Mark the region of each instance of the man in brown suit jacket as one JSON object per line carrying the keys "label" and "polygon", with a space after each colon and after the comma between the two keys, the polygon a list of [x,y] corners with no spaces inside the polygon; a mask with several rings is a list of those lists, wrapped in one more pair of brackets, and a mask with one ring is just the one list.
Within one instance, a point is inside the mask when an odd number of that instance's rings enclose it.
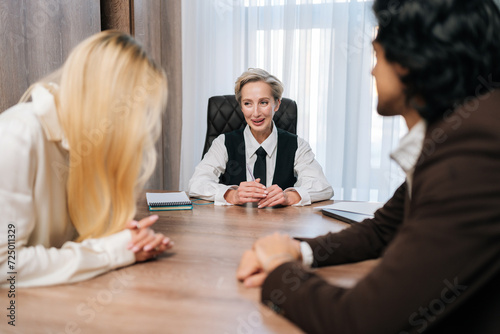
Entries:
{"label": "man in brown suit jacket", "polygon": [[[401,150],[419,148],[418,155],[393,154],[407,174],[407,180],[375,216],[338,233],[331,233],[317,238],[297,240],[278,234],[258,239],[252,249],[244,254],[236,276],[248,286],[262,286],[262,302],[294,322],[308,333],[500,333],[500,89],[500,13],[493,1],[447,0],[411,1],[375,0],[374,10],[379,22],[379,32],[374,44],[378,62],[373,71],[379,94],[378,112],[383,115],[403,115],[410,130]],[[297,260],[302,260],[308,245],[312,255],[312,266],[316,267],[354,262],[381,257],[379,265],[351,290],[330,285]]]}

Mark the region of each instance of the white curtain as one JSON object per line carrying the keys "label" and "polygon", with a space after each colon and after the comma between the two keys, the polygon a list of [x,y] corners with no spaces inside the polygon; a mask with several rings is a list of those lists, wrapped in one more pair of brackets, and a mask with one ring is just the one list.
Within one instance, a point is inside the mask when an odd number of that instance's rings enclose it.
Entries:
{"label": "white curtain", "polygon": [[309,142],[335,192],[334,199],[384,201],[390,197],[395,189],[404,179],[404,175],[389,158],[389,153],[397,146],[400,137],[408,131],[399,117],[383,118],[376,114],[376,89],[371,75],[374,59],[371,43],[376,31],[376,22],[371,9],[373,1],[323,0],[182,0],[183,74],[183,119],[180,188],[187,191],[188,181],[201,158],[206,130],[206,113],[208,98],[213,95],[234,94],[234,81],[247,68],[260,67],[281,79],[285,87],[284,96],[296,100],[299,113],[297,134]]}

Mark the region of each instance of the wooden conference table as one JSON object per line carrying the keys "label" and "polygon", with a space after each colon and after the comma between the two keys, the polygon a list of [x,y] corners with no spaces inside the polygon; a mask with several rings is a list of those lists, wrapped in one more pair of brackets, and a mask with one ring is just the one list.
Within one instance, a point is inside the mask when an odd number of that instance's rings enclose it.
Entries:
{"label": "wooden conference table", "polygon": [[[310,206],[260,209],[240,206],[218,207],[212,205],[195,205],[193,210],[158,212],[160,219],[154,226],[155,230],[162,232],[176,242],[173,249],[155,260],[137,264],[108,273],[87,281],[73,284],[38,288],[19,288],[16,295],[17,314],[15,327],[6,325],[4,304],[0,329],[1,333],[40,333],[49,334],[72,333],[228,333],[303,333],[300,329],[286,319],[275,314],[260,303],[260,288],[248,289],[235,279],[235,273],[242,253],[252,245],[256,238],[277,231],[285,232],[295,236],[312,237],[331,231],[339,231],[349,225],[322,215],[320,211],[314,211],[313,206],[329,205],[333,201],[324,201]],[[377,261],[367,261],[361,263],[317,269],[318,273],[332,283],[346,287],[351,287],[374,267]],[[150,214],[146,205],[145,196],[141,196],[137,218],[142,218]],[[6,298],[6,290],[2,288],[0,301]]]}

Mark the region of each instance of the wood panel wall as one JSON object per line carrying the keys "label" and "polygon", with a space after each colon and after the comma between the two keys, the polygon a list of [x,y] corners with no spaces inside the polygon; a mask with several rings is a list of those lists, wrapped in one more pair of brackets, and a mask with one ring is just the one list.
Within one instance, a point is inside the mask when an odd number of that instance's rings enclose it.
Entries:
{"label": "wood panel wall", "polygon": [[[159,64],[161,64],[161,56],[162,52],[161,45],[161,18],[160,13],[161,5],[160,0],[134,0],[133,6],[134,18],[134,33],[135,37],[145,48],[155,61]],[[163,156],[158,156],[157,165],[155,171],[146,185],[146,188],[158,188],[154,185],[164,185],[165,180],[164,176],[166,167],[164,163]],[[162,129],[162,135],[160,139],[156,144],[157,151],[166,154],[163,143],[164,143],[164,123]]]}
{"label": "wood panel wall", "polygon": [[99,0],[91,0],[87,1],[75,0],[58,1],[54,0],[33,1],[29,0],[0,0],[0,31],[1,35],[0,46],[0,112],[17,103],[17,102],[29,85],[49,74],[61,66],[73,47],[87,37],[101,30],[100,19],[100,7]]}
{"label": "wood panel wall", "polygon": [[157,167],[146,188],[176,190],[179,186],[182,96],[181,25],[181,0],[64,0],[0,0],[0,112],[6,110],[17,102],[29,85],[60,67],[73,47],[87,37],[102,30],[116,29],[132,34],[164,69],[168,75],[169,95],[168,105],[162,121],[162,136],[157,145],[159,156]]}
{"label": "wood panel wall", "polygon": [[133,0],[101,0],[101,26],[102,30],[115,29],[134,35],[133,26],[133,20],[134,16],[133,9]]}
{"label": "wood panel wall", "polygon": [[163,119],[164,153],[163,158],[166,172],[164,182],[165,189],[179,189],[180,164],[181,150],[182,126],[182,33],[181,10],[181,0],[170,0],[162,2],[161,14],[162,20],[161,32],[163,32],[161,37],[162,53],[162,65],[166,72],[169,83],[169,97],[167,109]]}
{"label": "wood panel wall", "polygon": [[182,118],[182,72],[181,13],[181,0],[171,0],[167,1],[155,0],[133,0],[133,28],[136,38],[163,68],[167,74],[169,90],[168,105],[163,117],[162,126],[162,138],[157,144],[158,151],[163,153],[159,156],[155,172],[145,188],[158,188],[157,184],[162,185],[161,189],[177,190],[179,186]]}

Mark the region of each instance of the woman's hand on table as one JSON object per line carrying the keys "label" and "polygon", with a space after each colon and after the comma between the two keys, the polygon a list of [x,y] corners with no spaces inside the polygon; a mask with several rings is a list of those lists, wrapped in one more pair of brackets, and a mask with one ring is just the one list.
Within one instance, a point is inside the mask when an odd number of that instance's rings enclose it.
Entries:
{"label": "woman's hand on table", "polygon": [[138,222],[136,221],[132,221],[127,224],[127,228],[131,230],[132,235],[132,239],[127,246],[127,249],[129,249],[135,253],[136,262],[142,262],[156,257],[156,256],[173,247],[174,243],[167,237],[166,237],[161,233],[156,233],[150,228],[158,219],[158,215],[154,215],[142,219]]}
{"label": "woman's hand on table", "polygon": [[227,202],[237,205],[252,202],[258,202],[267,197],[268,191],[265,186],[260,183],[260,179],[256,179],[255,181],[245,182],[241,182],[237,189],[230,189],[226,192],[224,196]]}
{"label": "woman's hand on table", "polygon": [[301,198],[299,194],[295,191],[283,191],[282,188],[275,184],[268,188],[267,189],[268,193],[266,198],[261,199],[258,204],[258,208],[271,207],[278,205],[289,206],[295,204],[299,202]]}
{"label": "woman's hand on table", "polygon": [[229,189],[224,196],[227,202],[237,205],[252,202],[258,202],[258,208],[271,207],[278,205],[289,206],[298,203],[301,199],[300,195],[295,191],[283,191],[282,188],[277,185],[272,185],[271,187],[267,188],[260,183],[260,179],[256,179],[255,181],[245,182],[241,182],[237,189]]}

